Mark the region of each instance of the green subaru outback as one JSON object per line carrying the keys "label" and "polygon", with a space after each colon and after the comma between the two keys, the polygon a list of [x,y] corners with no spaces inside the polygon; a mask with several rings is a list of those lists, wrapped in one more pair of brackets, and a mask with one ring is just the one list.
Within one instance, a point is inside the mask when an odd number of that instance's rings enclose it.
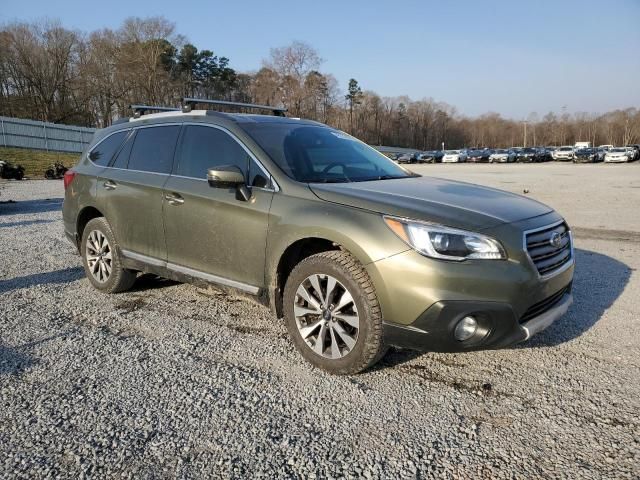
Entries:
{"label": "green subaru outback", "polygon": [[188,99],[181,110],[144,114],[154,108],[140,108],[136,116],[98,132],[80,161],[65,177],[64,225],[67,236],[79,251],[90,283],[99,290],[110,294],[130,289],[140,271],[182,281],[209,283],[253,296],[271,308],[279,319],[283,317],[294,345],[309,362],[332,373],[353,374],[373,365],[391,345],[429,351],[457,352],[503,347],[527,339],[562,316],[570,306],[574,259],[571,231],[561,216],[549,207],[531,199],[482,186],[419,175],[402,168],[377,151],[345,133],[316,122],[284,117],[279,109],[271,108],[276,115],[233,114],[192,108],[198,103],[217,103]]}

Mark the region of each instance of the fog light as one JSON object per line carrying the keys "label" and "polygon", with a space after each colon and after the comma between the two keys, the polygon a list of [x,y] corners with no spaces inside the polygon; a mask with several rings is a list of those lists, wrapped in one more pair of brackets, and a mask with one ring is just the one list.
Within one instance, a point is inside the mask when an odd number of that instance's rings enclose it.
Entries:
{"label": "fog light", "polygon": [[457,324],[454,331],[454,337],[459,341],[464,341],[469,339],[476,333],[478,326],[476,319],[470,316],[467,316],[460,320]]}

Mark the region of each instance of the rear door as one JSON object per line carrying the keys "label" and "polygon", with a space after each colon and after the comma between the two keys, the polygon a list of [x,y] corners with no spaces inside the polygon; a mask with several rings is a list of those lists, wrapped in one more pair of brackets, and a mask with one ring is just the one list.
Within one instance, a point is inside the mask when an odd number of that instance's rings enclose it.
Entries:
{"label": "rear door", "polygon": [[[182,272],[255,293],[264,283],[265,254],[269,212],[273,194],[272,181],[269,174],[257,161],[245,146],[227,131],[214,125],[200,124],[185,124],[176,154],[176,166],[165,187],[165,198],[179,200],[165,202],[164,215],[169,267]],[[208,168],[231,164],[242,168],[253,196],[248,202],[238,198],[235,188],[214,188],[209,186],[206,177]]]}
{"label": "rear door", "polygon": [[176,143],[181,126],[177,124],[138,127],[134,129],[124,145],[111,163],[101,174],[97,184],[99,206],[109,222],[117,240],[126,255],[136,259],[153,263],[153,260],[166,261],[167,254],[165,240],[162,211],[163,205],[163,188],[171,172]]}

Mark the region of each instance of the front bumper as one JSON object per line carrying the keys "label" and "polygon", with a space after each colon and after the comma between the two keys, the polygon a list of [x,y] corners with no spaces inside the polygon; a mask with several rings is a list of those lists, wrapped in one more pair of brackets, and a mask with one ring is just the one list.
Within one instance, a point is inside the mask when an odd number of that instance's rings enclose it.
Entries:
{"label": "front bumper", "polygon": [[[548,226],[562,220],[557,214],[552,213],[513,224],[505,224],[483,232],[500,239],[507,252],[508,260],[450,262],[430,259],[411,249],[365,266],[375,286],[383,313],[386,339],[392,345],[431,351],[460,351],[477,349],[496,348],[523,341],[561,316],[571,303],[571,287],[574,270],[574,259],[549,275],[540,275],[523,246],[523,232]],[[477,317],[485,335],[463,342],[455,340],[452,333],[458,321],[468,315]]]}
{"label": "front bumper", "polygon": [[604,162],[607,163],[624,163],[629,161],[628,157],[624,156],[625,157],[613,157],[605,158]]}
{"label": "front bumper", "polygon": [[[455,352],[502,348],[528,339],[549,326],[565,314],[573,301],[573,297],[569,289],[549,309],[521,324],[510,305],[492,302],[439,302],[430,307],[416,322],[407,326],[385,323],[384,328],[385,342],[389,345],[422,351]],[[478,320],[480,327],[477,335],[464,342],[457,341],[453,334],[456,324],[466,316],[473,316]]]}

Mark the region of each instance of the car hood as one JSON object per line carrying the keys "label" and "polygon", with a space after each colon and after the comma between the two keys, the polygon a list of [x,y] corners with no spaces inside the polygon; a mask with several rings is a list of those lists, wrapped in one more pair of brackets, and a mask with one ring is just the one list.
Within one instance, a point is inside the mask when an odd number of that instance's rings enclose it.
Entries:
{"label": "car hood", "polygon": [[385,214],[433,222],[459,228],[480,230],[494,227],[500,224],[514,222],[549,213],[553,209],[541,203],[522,196],[491,188],[468,183],[430,177],[416,177],[410,178],[350,183],[318,184],[308,185],[314,194],[323,200]]}

